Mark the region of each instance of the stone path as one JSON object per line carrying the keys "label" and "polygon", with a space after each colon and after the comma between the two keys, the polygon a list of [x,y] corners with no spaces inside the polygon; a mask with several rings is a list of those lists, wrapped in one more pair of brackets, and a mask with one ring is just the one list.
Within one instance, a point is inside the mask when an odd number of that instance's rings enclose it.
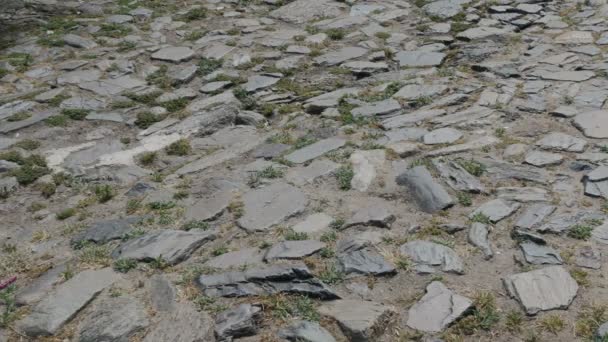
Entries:
{"label": "stone path", "polygon": [[608,4],[606,0],[546,1],[508,0],[235,0],[27,1],[5,0],[0,9],[0,218],[0,341],[235,341],[382,342],[411,341],[604,341],[608,335],[608,297],[604,275],[608,243],[608,94]]}

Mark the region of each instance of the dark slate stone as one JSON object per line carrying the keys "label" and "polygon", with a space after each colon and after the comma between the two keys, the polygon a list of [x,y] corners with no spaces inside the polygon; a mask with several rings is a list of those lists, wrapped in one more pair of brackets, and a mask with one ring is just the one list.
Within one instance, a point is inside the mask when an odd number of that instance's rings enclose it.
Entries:
{"label": "dark slate stone", "polygon": [[521,249],[527,262],[533,264],[539,265],[544,264],[562,264],[563,262],[562,258],[560,257],[559,252],[552,248],[544,245],[540,245],[530,242],[525,242],[520,244]]}
{"label": "dark slate stone", "polygon": [[258,329],[258,325],[262,314],[260,307],[249,304],[242,304],[234,308],[219,313],[216,319],[215,335],[218,341],[232,341],[233,338],[255,335]]}
{"label": "dark slate stone", "polygon": [[313,276],[313,275],[305,265],[301,263],[296,263],[292,264],[282,264],[272,265],[260,268],[251,269],[243,272],[231,272],[209,275],[203,275],[198,278],[197,282],[207,296],[218,297],[239,297],[265,295],[281,293],[296,294],[300,294],[322,299],[336,299],[340,297],[324,284]]}
{"label": "dark slate stone", "polygon": [[144,217],[136,216],[120,219],[114,219],[95,222],[85,230],[77,234],[71,241],[72,244],[77,244],[86,241],[102,244],[112,240],[121,239],[123,236],[131,231],[133,225],[142,221]]}
{"label": "dark slate stone", "polygon": [[423,166],[417,166],[397,177],[397,184],[404,185],[408,187],[412,196],[413,196],[420,207],[424,212],[432,213],[452,206],[454,202],[448,193],[440,184],[435,181],[428,170]]}
{"label": "dark slate stone", "polygon": [[383,256],[376,252],[371,250],[362,249],[339,255],[338,258],[338,262],[342,271],[348,274],[352,274],[352,273],[364,275],[387,275],[396,273],[395,267],[387,261]]}

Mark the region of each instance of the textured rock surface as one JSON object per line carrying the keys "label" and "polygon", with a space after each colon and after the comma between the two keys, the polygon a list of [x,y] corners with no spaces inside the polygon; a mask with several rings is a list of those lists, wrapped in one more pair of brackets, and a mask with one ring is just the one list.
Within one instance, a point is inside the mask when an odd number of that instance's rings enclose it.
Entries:
{"label": "textured rock surface", "polygon": [[457,294],[453,292],[440,282],[435,281],[427,286],[425,295],[416,303],[409,310],[407,325],[414,329],[426,332],[434,333],[442,331],[459,318],[468,310],[472,307],[472,301],[465,297]]}
{"label": "textured rock surface", "polygon": [[503,279],[503,282],[509,294],[520,302],[528,314],[537,314],[538,312],[556,309],[567,309],[578,292],[578,286],[576,282],[565,269],[560,266],[552,266],[536,270],[512,275]]}

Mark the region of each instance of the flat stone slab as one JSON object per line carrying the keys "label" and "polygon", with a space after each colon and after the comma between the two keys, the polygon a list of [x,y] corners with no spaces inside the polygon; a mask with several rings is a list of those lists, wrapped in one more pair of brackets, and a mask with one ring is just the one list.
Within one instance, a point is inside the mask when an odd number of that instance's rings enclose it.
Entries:
{"label": "flat stone slab", "polygon": [[558,132],[554,132],[547,135],[542,138],[535,143],[538,146],[543,149],[559,151],[574,152],[583,152],[587,145],[587,141],[583,139],[578,138],[562,133]]}
{"label": "flat stone slab", "polygon": [[263,251],[258,248],[253,247],[251,248],[245,248],[238,251],[230,252],[215,257],[207,261],[205,265],[213,268],[222,269],[237,268],[242,267],[246,265],[249,266],[258,265],[263,263],[264,255]]}
{"label": "flat stone slab", "polygon": [[271,247],[266,254],[265,257],[266,261],[271,261],[281,259],[300,259],[313,254],[325,247],[325,243],[314,240],[302,240],[298,241],[283,241],[276,244]]}
{"label": "flat stone slab", "polygon": [[348,7],[335,1],[329,0],[296,0],[278,8],[270,12],[270,16],[288,22],[295,24],[302,24],[316,19],[336,17],[347,11]]}
{"label": "flat stone slab", "polygon": [[445,160],[438,158],[432,160],[432,164],[439,173],[442,179],[453,189],[459,191],[463,191],[475,193],[484,193],[485,189],[482,183],[475,177],[469,173],[458,163],[450,160]]}
{"label": "flat stone slab", "polygon": [[495,199],[483,204],[469,215],[469,219],[480,213],[488,217],[491,222],[497,222],[509,216],[515,212],[521,205],[517,203],[509,203],[500,199]]}
{"label": "flat stone slab", "polygon": [[354,205],[350,207],[351,217],[346,220],[342,228],[346,228],[358,225],[363,225],[374,226],[384,228],[390,228],[392,224],[396,219],[395,215],[389,210],[390,202],[387,201],[381,198],[368,198],[367,202],[363,205]]}
{"label": "flat stone slab", "polygon": [[334,220],[334,218],[324,213],[316,213],[310,215],[305,219],[292,227],[292,230],[296,232],[301,232],[309,234],[319,234],[324,232],[328,230],[331,224]]}
{"label": "flat stone slab", "polygon": [[370,275],[374,275],[379,276],[384,275],[388,275],[396,273],[395,266],[390,263],[381,255],[373,250],[361,249],[339,255],[337,259],[340,269],[347,274]]}
{"label": "flat stone slab", "polygon": [[396,180],[397,184],[407,186],[410,193],[423,211],[430,213],[445,209],[453,205],[454,201],[444,188],[440,184],[435,181],[429,171],[423,166],[417,166],[398,176]]}
{"label": "flat stone slab", "polygon": [[44,299],[33,307],[29,315],[25,318],[17,322],[17,327],[26,334],[31,337],[54,335],[63,325],[69,321],[84,307],[102,291],[121,277],[110,268],[106,268],[101,270],[87,270],[79,273],[64,283],[59,286]]}
{"label": "flat stone slab", "polygon": [[426,294],[415,304],[409,310],[408,319],[406,324],[411,328],[421,331],[432,333],[441,332],[458,319],[473,306],[473,302],[468,298],[460,295],[454,292],[449,289],[439,281],[434,281],[426,287]]}
{"label": "flat stone slab", "polygon": [[325,329],[318,323],[307,321],[296,321],[278,331],[278,336],[292,342],[336,342],[335,338]]}
{"label": "flat stone slab", "polygon": [[494,254],[493,252],[488,238],[489,232],[488,226],[482,223],[475,222],[472,223],[468,233],[468,241],[473,245],[480,249],[484,255],[484,259],[488,260],[492,258]]}
{"label": "flat stone slab", "polygon": [[374,302],[357,300],[337,300],[321,305],[318,310],[321,315],[328,316],[336,320],[341,329],[350,341],[365,342],[371,342],[383,332],[385,327],[397,313],[393,307]]}
{"label": "flat stone slab", "polygon": [[132,230],[134,224],[141,222],[144,217],[129,217],[122,219],[113,219],[96,222],[91,225],[85,230],[79,233],[71,239],[71,244],[77,244],[86,241],[102,244],[112,240],[120,239]]}
{"label": "flat stone slab", "polygon": [[422,140],[424,144],[428,145],[443,144],[449,144],[455,142],[460,139],[463,135],[461,132],[453,128],[445,127],[446,128],[441,128],[430,132],[424,135]]}
{"label": "flat stone slab", "polygon": [[399,248],[400,253],[409,257],[414,263],[416,268],[419,273],[433,273],[436,266],[445,272],[450,272],[458,274],[464,274],[464,268],[462,260],[454,250],[446,246],[429,241],[419,240],[415,240],[406,243]]}
{"label": "flat stone slab", "polygon": [[593,138],[603,139],[608,138],[608,110],[595,110],[582,113],[574,117],[573,122],[574,126],[581,130],[586,137]]}
{"label": "flat stone slab", "polygon": [[321,179],[322,177],[330,175],[340,168],[340,164],[339,164],[327,159],[319,159],[312,161],[307,167],[290,168],[285,177],[288,182],[298,186],[301,186],[307,184],[312,184]]}
{"label": "flat stone slab", "polygon": [[534,204],[526,208],[523,214],[519,217],[515,223],[515,228],[534,229],[541,225],[544,220],[556,210],[556,206],[541,203],[537,204]]}
{"label": "flat stone slab", "polygon": [[231,341],[233,338],[249,336],[255,335],[258,329],[258,325],[261,320],[262,311],[260,307],[249,304],[240,304],[240,305],[222,312],[217,315],[216,319],[215,336],[221,341]]}
{"label": "flat stone slab", "polygon": [[287,184],[279,182],[262,188],[256,189],[247,193],[243,196],[244,214],[237,222],[240,227],[250,232],[266,230],[288,218],[297,214],[303,211],[308,203],[308,200],[303,192],[297,188]]}
{"label": "flat stone slab", "polygon": [[560,266],[550,266],[545,268],[523,273],[515,274],[507,277],[502,280],[509,295],[519,301],[524,308],[527,314],[534,315],[541,311],[560,309],[567,309],[575,297],[578,291],[578,285],[575,280],[571,277],[567,270]]}
{"label": "flat stone slab", "polygon": [[281,293],[292,294],[299,294],[322,299],[336,299],[340,297],[319,280],[315,278],[308,268],[302,262],[296,262],[289,264],[281,264],[271,265],[253,269],[249,269],[243,272],[231,272],[207,275],[202,275],[198,278],[197,283],[201,288],[205,295],[215,297],[239,297],[268,295]]}
{"label": "flat stone slab", "polygon": [[176,310],[167,315],[163,315],[160,320],[148,333],[143,340],[143,342],[156,342],[163,341],[182,342],[205,341],[212,341],[215,339],[214,334],[214,326],[213,319],[204,311],[201,312],[191,305],[183,303],[177,306]]}
{"label": "flat stone slab", "polygon": [[207,242],[216,239],[216,233],[205,231],[158,230],[148,233],[140,237],[129,241],[116,248],[112,253],[112,257],[115,259],[129,258],[141,261],[148,262],[152,261],[161,257],[170,265],[174,265],[186,259],[197,249]]}
{"label": "flat stone slab", "polygon": [[194,51],[188,47],[165,47],[153,53],[150,57],[153,59],[171,62],[176,62],[174,63],[190,60],[194,55]]}
{"label": "flat stone slab", "polygon": [[285,155],[285,159],[293,163],[300,164],[314,159],[326,153],[334,150],[340,148],[346,144],[346,140],[338,138],[329,138],[317,142],[302,148],[291,153],[286,156]]}
{"label": "flat stone slab", "polygon": [[531,242],[524,242],[519,245],[522,251],[525,259],[528,263],[533,264],[539,265],[544,264],[548,264],[559,265],[564,263],[558,251],[552,248],[545,245],[541,245]]}
{"label": "flat stone slab", "polygon": [[446,55],[446,54],[439,52],[415,51],[400,51],[395,55],[395,59],[399,62],[400,67],[428,67],[437,66],[441,65]]}
{"label": "flat stone slab", "polygon": [[203,191],[192,193],[188,201],[190,204],[186,206],[186,211],[184,215],[185,220],[201,220],[206,221],[215,219],[223,213],[235,196],[239,189],[239,185],[229,180],[212,178],[204,182],[202,186]]}
{"label": "flat stone slab", "polygon": [[137,332],[147,327],[150,323],[146,309],[143,304],[132,298],[125,296],[119,297],[112,297],[105,299],[98,304],[94,306],[92,311],[86,316],[80,324],[79,333],[79,341],[84,342],[113,341],[126,341],[130,338]]}
{"label": "flat stone slab", "polygon": [[358,58],[364,56],[368,50],[363,48],[357,47],[344,47],[339,50],[333,51],[328,52],[320,56],[314,58],[314,62],[319,65],[324,66],[334,66],[342,63],[349,60]]}
{"label": "flat stone slab", "polygon": [[561,164],[563,160],[563,156],[560,154],[541,151],[531,151],[525,155],[525,163],[538,167],[543,167],[548,166],[557,165]]}

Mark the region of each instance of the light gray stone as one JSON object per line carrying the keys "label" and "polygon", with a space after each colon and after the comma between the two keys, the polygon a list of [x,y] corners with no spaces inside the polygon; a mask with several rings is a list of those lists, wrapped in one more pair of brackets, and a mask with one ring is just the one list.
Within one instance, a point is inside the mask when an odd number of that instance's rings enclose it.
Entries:
{"label": "light gray stone", "polygon": [[314,240],[303,240],[299,241],[282,241],[272,246],[265,255],[265,260],[270,261],[281,259],[300,259],[313,254],[325,247],[325,243]]}
{"label": "light gray stone", "polygon": [[311,235],[322,233],[329,229],[330,225],[334,220],[334,218],[324,213],[315,213],[308,216],[305,220],[298,223],[292,227],[293,231],[302,233],[313,234]]}
{"label": "light gray stone", "polygon": [[281,78],[262,75],[255,75],[250,77],[249,76],[247,83],[244,84],[243,87],[247,92],[254,92],[263,89],[267,88],[277,83]]}
{"label": "light gray stone", "polygon": [[379,198],[368,198],[368,199],[363,206],[357,205],[349,208],[352,216],[345,221],[343,228],[346,228],[357,225],[364,225],[375,226],[383,228],[390,228],[391,224],[397,219],[390,209],[389,204],[386,200]]}
{"label": "light gray stone", "polygon": [[574,152],[583,152],[588,143],[583,139],[580,139],[563,133],[557,132],[553,133],[549,134],[544,137],[535,143],[536,145],[544,149],[559,151]]}
{"label": "light gray stone", "polygon": [[591,246],[582,246],[576,250],[575,255],[575,264],[578,266],[593,269],[600,269],[602,264],[602,254],[600,250],[595,248]]}
{"label": "light gray stone", "polygon": [[520,206],[518,203],[509,203],[504,201],[500,199],[496,199],[488,201],[475,210],[469,215],[469,219],[480,213],[489,218],[490,221],[495,223],[509,216],[515,212]]}
{"label": "light gray stone", "polygon": [[399,62],[400,67],[428,67],[437,66],[441,65],[446,55],[440,52],[414,51],[400,51],[395,55],[395,59]]}
{"label": "light gray stone", "polygon": [[561,164],[563,160],[563,156],[559,154],[541,151],[531,151],[525,155],[525,162],[528,164],[539,167],[543,167],[548,166],[557,165]]}
{"label": "light gray stone", "polygon": [[244,214],[237,222],[239,226],[249,232],[260,231],[266,230],[286,219],[303,211],[308,203],[308,200],[303,192],[293,186],[283,183],[275,183],[265,187],[250,191],[243,196],[244,210]]}
{"label": "light gray stone", "polygon": [[410,193],[423,211],[430,213],[445,209],[453,205],[454,201],[443,187],[435,181],[428,170],[423,166],[417,166],[397,177],[397,184],[407,186]]}
{"label": "light gray stone", "polygon": [[494,254],[490,245],[488,237],[489,231],[487,225],[477,222],[472,223],[468,233],[468,241],[475,246],[481,250],[484,255],[484,259],[488,260],[492,258]]}
{"label": "light gray stone", "polygon": [[212,232],[169,230],[161,230],[148,233],[140,237],[129,241],[116,248],[112,253],[113,259],[126,258],[130,258],[145,262],[149,262],[162,257],[168,264],[173,265],[185,260],[197,249],[207,242],[215,239],[216,235]]}
{"label": "light gray stone", "polygon": [[256,266],[263,263],[264,256],[264,252],[258,248],[253,247],[251,248],[246,248],[236,251],[223,254],[212,258],[205,264],[213,268],[222,269],[238,268],[245,266]]}
{"label": "light gray stone", "polygon": [[401,109],[399,102],[393,99],[388,99],[386,100],[380,101],[366,104],[362,106],[355,108],[351,111],[352,115],[356,117],[362,117],[376,116],[376,115],[380,116],[390,114],[395,112]]}
{"label": "light gray stone", "polygon": [[522,251],[525,259],[528,263],[539,265],[544,264],[554,264],[561,265],[563,261],[558,251],[550,247],[543,245],[539,245],[535,243],[531,242],[524,242],[519,245]]}
{"label": "light gray stone", "polygon": [[422,140],[424,144],[430,145],[439,144],[449,144],[454,142],[460,139],[464,135],[459,131],[452,128],[447,127],[445,128],[441,128],[430,132],[424,135]]}
{"label": "light gray stone", "polygon": [[596,110],[584,112],[574,117],[573,122],[574,125],[583,132],[584,135],[590,138],[594,138],[603,139],[608,138],[608,111],[604,110]]}
{"label": "light gray stone", "polygon": [[338,255],[337,259],[340,269],[347,274],[370,275],[377,275],[375,276],[387,275],[396,273],[395,267],[390,263],[380,254],[372,250],[361,249]]}
{"label": "light gray stone", "polygon": [[541,269],[512,275],[503,279],[503,283],[509,295],[519,301],[524,308],[527,314],[534,315],[541,311],[560,309],[567,309],[577,294],[578,290],[578,286],[576,282],[564,268],[560,266],[551,266]]}
{"label": "light gray stone", "polygon": [[328,52],[320,56],[314,58],[315,63],[321,66],[334,66],[340,64],[349,60],[359,58],[365,55],[369,50],[359,47],[344,47],[338,50]]}
{"label": "light gray stone", "polygon": [[285,177],[288,182],[298,186],[314,183],[317,179],[331,174],[338,169],[341,165],[326,159],[316,159],[307,166],[302,168],[290,168]]}
{"label": "light gray stone", "polygon": [[144,305],[130,297],[123,296],[121,297],[112,297],[102,300],[99,304],[95,305],[92,311],[84,317],[83,321],[79,325],[79,341],[84,342],[111,341],[128,341],[134,334],[148,326],[150,322]]}
{"label": "light gray stone", "polygon": [[461,317],[472,307],[473,303],[470,299],[453,292],[439,281],[434,281],[426,287],[426,294],[415,304],[409,310],[408,319],[406,324],[411,328],[421,331],[431,333],[437,333],[442,331]]}
{"label": "light gray stone", "polygon": [[29,315],[17,322],[18,328],[29,336],[43,336],[55,334],[62,326],[68,322],[84,307],[103,290],[119,279],[119,276],[109,268],[99,270],[87,270],[79,273],[69,280],[59,286],[45,298],[33,307]]}
{"label": "light gray stone", "polygon": [[383,329],[390,320],[397,314],[393,307],[373,302],[357,300],[337,300],[321,305],[318,310],[320,314],[331,317],[337,321],[339,326],[350,341],[357,342],[373,342],[382,333]]}
{"label": "light gray stone", "polygon": [[316,158],[328,152],[332,151],[341,147],[345,145],[346,141],[340,138],[328,138],[302,148],[291,153],[284,158],[292,163],[301,164]]}
{"label": "light gray stone", "polygon": [[78,48],[91,49],[97,47],[97,43],[96,43],[92,40],[84,38],[75,34],[67,34],[63,36],[63,41],[68,45]]}
{"label": "light gray stone", "polygon": [[439,173],[441,177],[449,186],[455,190],[476,193],[482,193],[486,191],[482,183],[475,177],[470,174],[458,163],[450,160],[445,160],[438,158],[432,160],[433,165]]}
{"label": "light gray stone", "polygon": [[295,24],[302,24],[316,19],[325,18],[329,18],[338,16],[346,11],[348,7],[332,0],[297,0],[278,8],[270,13],[271,17]]}
{"label": "light gray stone", "polygon": [[406,243],[400,247],[399,251],[410,258],[414,263],[416,268],[419,273],[434,273],[434,267],[438,267],[445,272],[450,272],[458,274],[464,274],[464,269],[463,262],[456,252],[449,247],[432,242],[420,240],[415,240]]}
{"label": "light gray stone", "polygon": [[292,342],[337,342],[329,332],[316,322],[304,321],[296,321],[278,331],[278,336]]}
{"label": "light gray stone", "polygon": [[523,214],[519,217],[515,223],[515,228],[533,229],[537,228],[542,224],[543,220],[553,213],[556,209],[556,206],[540,203],[538,204],[534,204],[526,208]]}
{"label": "light gray stone", "polygon": [[206,312],[197,310],[192,305],[183,303],[177,306],[176,310],[166,315],[161,316],[160,320],[148,333],[143,340],[143,342],[151,342],[166,341],[179,342],[210,341],[214,341],[213,326],[213,321]]}
{"label": "light gray stone", "polygon": [[249,304],[241,304],[236,307],[219,313],[216,320],[215,334],[219,341],[232,341],[233,338],[255,335],[258,329],[258,324],[261,319],[262,311],[260,307]]}
{"label": "light gray stone", "polygon": [[194,52],[188,47],[165,47],[153,53],[150,57],[153,59],[171,62],[177,63],[189,60],[194,56]]}

